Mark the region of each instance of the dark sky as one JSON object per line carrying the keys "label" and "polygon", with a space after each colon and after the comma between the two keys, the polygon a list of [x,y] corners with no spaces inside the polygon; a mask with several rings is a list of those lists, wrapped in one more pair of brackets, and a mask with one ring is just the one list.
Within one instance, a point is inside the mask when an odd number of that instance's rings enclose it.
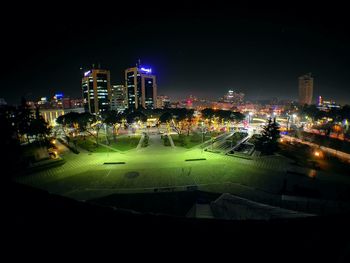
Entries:
{"label": "dark sky", "polygon": [[66,2],[53,6],[23,6],[17,10],[14,6],[12,19],[3,21],[6,25],[4,46],[1,50],[4,69],[1,72],[1,96],[11,103],[17,103],[23,95],[31,99],[43,96],[51,96],[58,90],[71,97],[80,97],[80,66],[85,67],[92,63],[97,62],[110,69],[113,83],[121,83],[123,79],[123,71],[126,67],[133,66],[140,57],[142,64],[151,66],[158,77],[158,94],[165,94],[174,98],[185,97],[191,94],[199,97],[216,98],[220,97],[229,89],[243,91],[249,99],[262,99],[276,97],[283,99],[297,99],[297,77],[303,73],[312,72],[314,76],[314,97],[321,95],[341,103],[350,103],[348,92],[349,64],[349,34],[346,17],[346,8],[341,6],[300,5],[295,2],[288,6],[255,6],[241,5],[229,6],[225,4],[209,5],[178,1],[176,5],[135,3],[131,9],[130,2],[113,6],[105,2],[95,5],[69,7]]}

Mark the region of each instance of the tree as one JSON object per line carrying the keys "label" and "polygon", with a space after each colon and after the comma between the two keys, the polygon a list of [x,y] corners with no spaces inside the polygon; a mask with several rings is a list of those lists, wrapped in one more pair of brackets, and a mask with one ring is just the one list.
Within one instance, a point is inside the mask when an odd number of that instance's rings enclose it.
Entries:
{"label": "tree", "polygon": [[131,112],[126,115],[126,119],[128,124],[132,124],[132,123],[140,121],[142,122],[146,122],[147,120],[147,116],[143,113],[140,111],[133,111],[135,112]]}
{"label": "tree", "polygon": [[[113,111],[108,111],[103,114],[103,122],[107,125],[112,127],[112,129],[113,141],[116,142],[116,136],[122,124],[123,115],[116,112],[117,111],[111,110]],[[106,133],[107,139],[108,137]]]}
{"label": "tree", "polygon": [[57,123],[61,125],[62,130],[64,133],[67,141],[69,144],[70,138],[69,134],[66,130],[68,129],[66,128],[74,129],[74,132],[77,132],[79,128],[79,123],[78,125],[80,114],[75,112],[69,112],[69,113],[59,116],[56,120]]}
{"label": "tree", "polygon": [[211,119],[215,116],[215,112],[214,110],[210,108],[205,108],[207,109],[204,109],[201,111],[202,115],[203,118],[206,119]]}
{"label": "tree", "polygon": [[[170,123],[172,122],[173,116],[171,112],[167,111],[163,113],[162,113],[159,118],[159,123],[166,123],[168,131],[169,132]],[[159,129],[159,126],[158,127]]]}
{"label": "tree", "polygon": [[244,120],[245,119],[245,115],[240,112],[231,112],[230,119],[232,121],[240,122]]}
{"label": "tree", "polygon": [[188,117],[193,115],[193,109],[192,111],[185,108],[178,108],[176,109],[172,109],[172,113],[173,117],[171,121],[172,125],[179,135],[182,134],[182,131],[184,127],[184,121],[188,119]]}
{"label": "tree", "polygon": [[194,111],[193,109],[190,109],[186,111],[187,127],[187,136],[189,136],[192,126],[193,121],[193,117]]}
{"label": "tree", "polygon": [[272,121],[271,117],[263,128],[262,134],[261,135],[258,139],[256,145],[257,149],[261,151],[264,154],[272,154],[278,150],[278,140],[280,136],[279,126],[276,121],[276,118]]}
{"label": "tree", "polygon": [[170,112],[164,112],[159,118],[159,122],[164,123],[168,123],[172,120],[173,116]]}
{"label": "tree", "polygon": [[214,110],[210,108],[206,108],[201,111],[202,116],[204,119],[208,119],[209,120],[208,124],[209,126],[209,130],[211,126],[214,118],[216,117],[216,111],[214,111]]}
{"label": "tree", "polygon": [[0,107],[0,139],[1,137],[0,144],[0,148],[4,154],[3,154],[1,159],[2,163],[2,170],[4,171],[3,175],[5,176],[7,171],[8,176],[14,175],[14,170],[21,168],[20,163],[21,165],[21,152],[19,140],[18,131],[16,123],[17,118],[16,116],[17,110],[13,107],[5,105],[7,106]]}
{"label": "tree", "polygon": [[35,138],[40,140],[39,141],[46,139],[46,137],[50,134],[51,130],[51,129],[48,124],[40,114],[39,109],[37,106],[35,113],[35,118],[32,118],[31,117],[28,131],[28,135],[37,137]]}
{"label": "tree", "polygon": [[26,136],[28,142],[29,144],[28,132],[29,134],[30,127],[30,123],[33,118],[33,116],[32,112],[27,103],[26,99],[23,97],[22,97],[20,106],[18,107],[16,115],[16,120],[15,122],[17,127],[18,133],[22,135],[22,136]]}
{"label": "tree", "polygon": [[[77,122],[79,131],[83,133],[87,132],[95,138],[97,146],[99,143],[98,139],[99,135],[99,132],[102,127],[103,124],[101,120],[98,120],[96,116],[88,112],[84,112],[77,115]],[[89,130],[92,129],[92,132]]]}

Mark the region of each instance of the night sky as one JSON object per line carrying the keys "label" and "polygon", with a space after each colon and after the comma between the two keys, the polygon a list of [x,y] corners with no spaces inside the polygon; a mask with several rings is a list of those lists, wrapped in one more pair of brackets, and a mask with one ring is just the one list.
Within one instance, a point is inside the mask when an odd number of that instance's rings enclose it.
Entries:
{"label": "night sky", "polygon": [[[287,7],[278,6],[250,7],[241,5],[231,6],[219,3],[215,6],[190,4],[179,1],[176,6],[137,3],[132,9],[129,2],[112,7],[106,2],[101,2],[95,6],[88,5],[68,8],[66,2],[56,6],[44,6],[44,11],[31,6],[22,6],[20,10],[16,9],[11,20],[1,21],[5,24],[2,53],[1,90],[0,96],[10,103],[17,103],[22,95],[30,99],[36,99],[42,96],[50,96],[59,91],[71,97],[80,97],[80,66],[85,68],[90,64],[100,62],[103,66],[111,70],[112,83],[123,83],[124,68],[132,66],[140,59],[143,65],[152,67],[158,79],[158,94],[165,94],[174,99],[187,97],[191,94],[201,98],[219,98],[229,89],[245,92],[247,99],[268,99],[274,97],[282,99],[297,99],[298,76],[305,73],[312,72],[314,76],[314,99],[318,94],[341,103],[350,103],[350,97],[347,91],[349,74],[350,44],[346,18],[346,8],[341,6],[336,7],[294,4]],[[29,7],[32,11],[26,12]]]}

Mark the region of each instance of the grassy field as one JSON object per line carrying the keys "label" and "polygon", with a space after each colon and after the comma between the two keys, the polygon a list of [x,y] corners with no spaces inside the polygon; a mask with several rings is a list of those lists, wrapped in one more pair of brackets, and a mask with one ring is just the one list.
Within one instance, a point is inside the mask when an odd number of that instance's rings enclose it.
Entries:
{"label": "grassy field", "polygon": [[[188,136],[186,135],[172,135],[172,138],[176,147],[177,146],[183,147],[189,149],[202,143],[202,135],[197,133],[193,133]],[[204,141],[208,140],[212,137],[207,135],[205,136],[204,137]]]}
{"label": "grassy field", "polygon": [[88,137],[84,139],[81,138],[77,140],[77,146],[82,148],[88,151],[93,152],[112,152],[113,150],[107,148],[100,145],[97,146],[95,140]]}
{"label": "grassy field", "polygon": [[[86,137],[85,140],[83,138],[79,138],[77,141],[77,145],[82,148],[91,152],[113,152],[113,150],[109,148],[104,146],[106,143],[105,138],[101,137],[99,140],[100,145],[96,146],[95,138],[90,137]],[[125,151],[136,148],[138,144],[141,137],[140,135],[134,135],[136,136],[124,137],[117,137],[116,141],[115,143],[112,139],[110,142],[110,146],[109,144],[108,146],[120,151]]]}
{"label": "grassy field", "polygon": [[[110,142],[110,144],[109,146],[121,151],[125,151],[136,148],[140,140],[141,136],[139,135],[132,135],[134,136],[126,137],[117,137],[116,141],[115,143],[112,139]],[[104,142],[105,144],[105,141]]]}

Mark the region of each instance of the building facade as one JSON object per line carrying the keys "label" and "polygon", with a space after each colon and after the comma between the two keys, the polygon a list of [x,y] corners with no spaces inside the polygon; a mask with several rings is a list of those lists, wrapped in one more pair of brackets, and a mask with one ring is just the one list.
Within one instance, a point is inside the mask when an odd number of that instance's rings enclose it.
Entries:
{"label": "building facade", "polygon": [[90,113],[97,114],[103,111],[110,109],[111,97],[110,72],[111,71],[103,69],[97,68],[92,69],[85,72],[82,78],[82,89],[84,104],[85,111]]}
{"label": "building facade", "polygon": [[39,108],[40,115],[42,116],[47,123],[51,126],[55,126],[57,125],[56,120],[59,116],[64,115],[70,112],[73,112],[80,113],[84,112],[84,108],[75,108],[65,109],[53,108],[49,109],[45,108]]}
{"label": "building facade", "polygon": [[129,68],[125,70],[125,86],[127,90],[127,104],[128,108],[134,110],[139,108],[152,109],[156,108],[157,88],[156,80],[156,76],[152,74],[152,70],[150,68],[138,67],[132,67],[134,68]]}
{"label": "building facade", "polygon": [[123,85],[112,85],[112,89],[111,106],[111,110],[114,110],[119,112],[124,111],[127,107],[127,90],[125,86]]}
{"label": "building facade", "polygon": [[159,95],[161,96],[157,96],[156,104],[156,108],[162,109],[166,108],[170,108],[170,101],[169,97],[164,95]]}
{"label": "building facade", "polygon": [[232,90],[228,90],[228,92],[224,95],[223,100],[225,102],[234,104],[235,106],[243,104],[244,100],[244,98],[245,94],[241,92],[237,92]]}
{"label": "building facade", "polygon": [[304,75],[299,77],[299,104],[303,105],[306,104],[310,105],[312,103],[313,93],[313,78],[310,73]]}

